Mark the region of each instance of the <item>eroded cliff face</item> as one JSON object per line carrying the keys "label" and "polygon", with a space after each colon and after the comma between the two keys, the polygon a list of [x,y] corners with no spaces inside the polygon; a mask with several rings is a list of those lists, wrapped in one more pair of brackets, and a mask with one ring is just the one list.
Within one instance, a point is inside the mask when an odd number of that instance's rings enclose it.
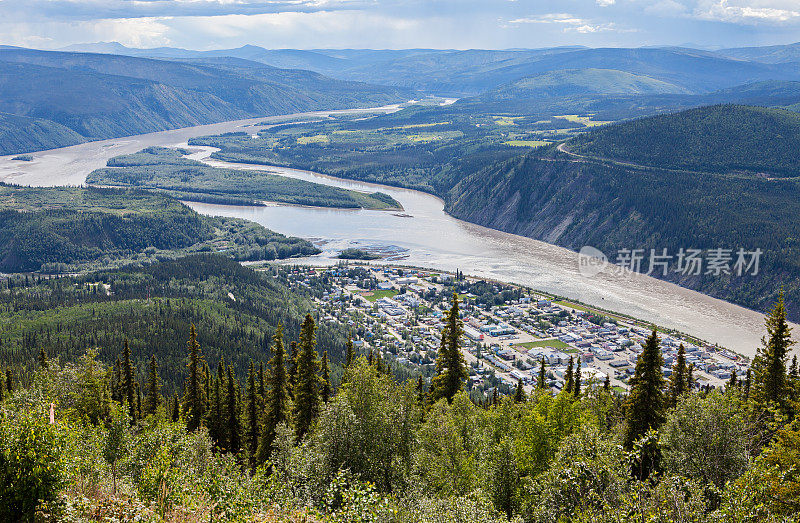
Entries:
{"label": "eroded cliff face", "polygon": [[[620,249],[668,250],[673,256],[681,249],[763,249],[759,275],[741,278],[724,274],[683,275],[672,267],[668,274],[656,276],[702,292],[760,310],[766,310],[774,300],[781,284],[786,289],[800,289],[800,262],[786,255],[798,247],[787,240],[800,224],[800,190],[794,181],[774,183],[715,174],[669,172],[650,168],[634,168],[570,157],[552,148],[489,166],[466,177],[446,194],[446,210],[456,217],[485,226],[578,250],[587,245],[599,248],[614,262]],[[797,307],[793,307],[795,319],[799,317]]]}

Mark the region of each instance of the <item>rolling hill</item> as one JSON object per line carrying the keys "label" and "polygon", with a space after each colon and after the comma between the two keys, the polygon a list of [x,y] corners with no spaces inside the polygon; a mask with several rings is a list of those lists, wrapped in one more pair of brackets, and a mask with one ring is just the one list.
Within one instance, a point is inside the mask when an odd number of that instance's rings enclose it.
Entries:
{"label": "rolling hill", "polygon": [[796,153],[800,145],[800,114],[780,109],[732,105],[718,105],[636,120],[595,130],[573,139],[567,146],[570,151],[580,155],[634,163],[657,168],[744,174],[763,177],[800,177],[800,160]]}
{"label": "rolling hill", "polygon": [[679,86],[644,76],[611,69],[592,69],[554,71],[520,79],[492,90],[477,97],[478,101],[493,101],[512,100],[516,101],[546,97],[573,96],[583,94],[689,94],[688,90]]}
{"label": "rolling hill", "polygon": [[[103,54],[48,52],[4,47],[0,52],[0,112],[52,123],[39,122],[39,127],[48,126],[56,132],[38,140],[37,133],[1,143],[0,154],[10,154],[72,144],[79,140],[102,139],[235,119],[325,109],[381,105],[407,99],[401,90],[331,79],[309,71],[283,70],[244,60],[233,63],[187,63]],[[68,133],[63,127],[78,135]]]}
{"label": "rolling hill", "polygon": [[[463,220],[575,249],[590,245],[606,253],[613,262],[619,249],[667,250],[673,256],[681,249],[728,249],[763,250],[759,274],[746,277],[724,274],[685,275],[677,272],[674,258],[667,275],[655,275],[699,291],[762,311],[766,310],[782,284],[795,320],[799,318],[800,242],[796,232],[800,226],[800,183],[796,178],[764,178],[762,171],[789,176],[797,168],[793,155],[800,117],[790,112],[734,106],[716,106],[602,127],[566,142],[568,149],[588,156],[578,158],[559,152],[555,146],[535,150],[521,157],[492,164],[467,176],[445,194],[446,211]],[[747,168],[747,172],[728,173],[732,167]],[[666,170],[690,166],[694,170]]]}

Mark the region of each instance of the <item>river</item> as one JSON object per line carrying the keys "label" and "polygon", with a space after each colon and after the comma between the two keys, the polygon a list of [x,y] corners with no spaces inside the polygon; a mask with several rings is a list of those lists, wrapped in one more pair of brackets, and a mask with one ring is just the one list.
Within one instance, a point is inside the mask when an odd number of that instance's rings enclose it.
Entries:
{"label": "river", "polygon": [[[443,211],[443,202],[436,197],[417,191],[340,179],[300,170],[223,162],[207,159],[212,149],[204,148],[193,156],[214,165],[271,171],[283,175],[351,189],[372,192],[379,190],[392,196],[404,206],[404,212],[329,209],[279,205],[260,207],[189,203],[191,207],[204,214],[237,217],[252,220],[280,233],[311,239],[321,244],[323,254],[298,261],[311,264],[333,263],[338,250],[355,245],[399,252],[403,256],[397,263],[453,271],[457,268],[468,274],[524,285],[646,320],[662,326],[673,328],[752,356],[764,331],[764,317],[759,313],[650,277],[606,270],[591,278],[579,273],[577,254],[566,249],[531,239],[490,229],[453,218]],[[90,171],[104,166],[107,158],[137,151],[148,146],[182,146],[190,137],[259,128],[256,124],[281,121],[280,117],[245,120],[200,126],[90,143],[35,153],[32,162],[13,161],[10,156],[0,157],[0,180],[25,186],[81,185]],[[297,118],[325,116],[333,111],[291,115]],[[392,106],[381,109],[388,112],[397,109]]]}

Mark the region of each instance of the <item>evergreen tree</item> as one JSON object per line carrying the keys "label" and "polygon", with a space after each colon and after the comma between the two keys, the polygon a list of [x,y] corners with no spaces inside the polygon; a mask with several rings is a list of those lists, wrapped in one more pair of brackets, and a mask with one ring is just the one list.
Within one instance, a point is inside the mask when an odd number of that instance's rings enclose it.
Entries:
{"label": "evergreen tree", "polygon": [[606,392],[610,392],[611,390],[611,385],[610,376],[607,374],[604,381],[604,389]]}
{"label": "evergreen tree", "polygon": [[224,392],[223,388],[224,366],[222,359],[220,359],[216,376],[213,381],[212,395],[210,401],[207,424],[210,438],[218,448],[225,448],[226,436],[224,426]]}
{"label": "evergreen tree", "polygon": [[227,372],[227,402],[226,400],[227,414],[226,419],[228,431],[228,450],[235,454],[239,452],[241,447],[241,427],[238,410],[236,381],[230,365]]}
{"label": "evergreen tree", "polygon": [[751,370],[749,367],[746,372],[743,389],[744,387],[744,399],[748,401],[750,393],[751,385]]}
{"label": "evergreen tree", "polygon": [[664,421],[664,399],[663,390],[665,381],[662,373],[663,359],[660,349],[657,331],[653,328],[652,335],[648,338],[643,351],[637,359],[634,376],[630,379],[631,388],[626,407],[626,428],[624,438],[624,447],[629,450],[633,448],[633,444],[641,437],[651,429],[657,430]]}
{"label": "evergreen tree", "polygon": [[112,380],[113,385],[112,390],[112,400],[122,403],[123,401],[122,382],[123,384],[122,375],[122,365],[121,361],[118,357],[115,364]]}
{"label": "evergreen tree", "polygon": [[178,422],[180,419],[180,407],[179,402],[180,404],[178,397],[176,396],[173,401],[172,420],[174,422]]}
{"label": "evergreen tree", "polygon": [[6,369],[6,391],[9,395],[13,393],[15,385],[13,373],[12,369]]}
{"label": "evergreen tree", "polygon": [[146,415],[155,414],[158,408],[162,403],[162,399],[160,391],[161,387],[160,379],[158,373],[156,356],[153,353],[150,360],[149,370],[146,388],[146,395],[144,411]]}
{"label": "evergreen tree", "polygon": [[328,359],[328,354],[326,349],[323,353],[321,372],[321,378],[322,382],[321,389],[321,399],[323,403],[328,403],[331,395],[330,373]]}
{"label": "evergreen tree", "polygon": [[515,403],[522,403],[526,401],[526,395],[523,386],[522,381],[518,379],[514,400]]}
{"label": "evergreen tree", "polygon": [[573,392],[576,398],[579,398],[581,393],[581,382],[582,378],[581,373],[582,361],[579,355],[577,358],[577,366],[576,370],[574,374],[574,379]]}
{"label": "evergreen tree", "polygon": [[732,390],[737,386],[737,375],[735,370],[731,372],[731,376],[727,384],[727,389]]}
{"label": "evergreen tree", "polygon": [[800,369],[798,366],[798,362],[797,355],[793,355],[791,364],[789,368],[789,374],[791,378],[796,379],[800,378]]}
{"label": "evergreen tree", "polygon": [[184,417],[189,431],[195,431],[200,427],[205,413],[204,382],[203,370],[204,365],[195,327],[193,323],[190,328],[190,335],[187,343],[187,347],[189,355],[189,361],[187,365],[189,372],[186,382],[183,406]]}
{"label": "evergreen tree", "polygon": [[540,362],[540,366],[537,383],[537,387],[541,389],[547,388],[546,374],[545,361],[543,357]]}
{"label": "evergreen tree", "polygon": [[298,346],[296,341],[290,341],[290,349],[289,372],[288,377],[289,391],[290,397],[294,398],[294,391],[296,383],[297,374]]}
{"label": "evergreen tree", "polygon": [[266,405],[257,453],[256,463],[263,464],[268,459],[276,433],[276,427],[282,422],[287,421],[288,405],[288,377],[285,365],[285,355],[283,343],[283,326],[279,324],[273,337],[273,344],[272,357],[269,363],[268,383],[269,389],[266,399]]}
{"label": "evergreen tree", "polygon": [[264,366],[263,362],[259,362],[259,389],[258,391],[260,403],[262,407],[265,405],[266,399],[266,384],[265,377]]}
{"label": "evergreen tree", "polygon": [[354,356],[354,348],[353,344],[352,335],[349,334],[348,337],[346,347],[346,366],[348,367],[352,364]]}
{"label": "evergreen tree", "polygon": [[251,361],[249,366],[248,379],[248,388],[247,419],[248,423],[247,444],[247,448],[252,464],[257,450],[259,437],[258,394],[256,389],[255,374],[253,362]]}
{"label": "evergreen tree", "polygon": [[790,349],[794,343],[791,339],[791,330],[787,322],[782,290],[777,302],[766,319],[767,336],[762,339],[762,347],[758,349],[752,364],[753,374],[751,388],[751,394],[756,404],[763,408],[768,404],[775,404],[787,411],[790,391],[788,386],[786,364]]}
{"label": "evergreen tree", "polygon": [[294,398],[294,408],[295,436],[299,442],[308,431],[319,412],[320,392],[320,379],[318,375],[320,364],[316,350],[315,323],[311,314],[307,314],[301,328],[297,362],[297,371]]}
{"label": "evergreen tree", "polygon": [[425,392],[424,385],[424,380],[421,374],[418,378],[416,389],[417,395],[417,399],[420,404],[424,403]]}
{"label": "evergreen tree", "polygon": [[40,368],[45,369],[47,369],[48,365],[48,361],[47,357],[46,352],[43,346],[41,346],[39,354],[38,361]]}
{"label": "evergreen tree", "polygon": [[367,359],[367,362],[369,366],[372,366],[374,362],[374,354],[372,349],[370,349]]}
{"label": "evergreen tree", "polygon": [[136,409],[137,419],[142,419],[142,396],[140,386],[137,380],[135,387],[136,389]]}
{"label": "evergreen tree", "polygon": [[468,375],[463,355],[461,351],[461,339],[463,328],[459,313],[458,295],[454,291],[451,306],[445,317],[445,325],[443,329],[436,365],[437,374],[431,381],[430,393],[432,402],[445,398],[450,402],[455,394],[461,390]]}
{"label": "evergreen tree", "polygon": [[131,423],[134,423],[137,418],[136,397],[136,385],[131,357],[131,352],[127,338],[124,340],[123,355],[123,396],[128,406]]}
{"label": "evergreen tree", "polygon": [[567,369],[565,375],[564,379],[565,383],[564,388],[565,392],[569,393],[573,393],[574,377],[574,373],[573,368],[574,364],[572,356],[570,357]]}
{"label": "evergreen tree", "polygon": [[688,370],[686,364],[685,353],[685,349],[682,343],[680,343],[675,363],[671,373],[667,399],[669,406],[675,406],[681,396],[688,391]]}
{"label": "evergreen tree", "polygon": [[1,404],[4,398],[5,382],[4,376],[2,370],[2,368],[0,368],[0,402]]}

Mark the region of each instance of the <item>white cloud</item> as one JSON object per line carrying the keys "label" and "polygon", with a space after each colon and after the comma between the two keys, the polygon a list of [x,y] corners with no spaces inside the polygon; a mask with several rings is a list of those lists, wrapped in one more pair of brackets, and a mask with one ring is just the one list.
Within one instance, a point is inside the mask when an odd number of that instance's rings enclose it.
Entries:
{"label": "white cloud", "polygon": [[591,21],[565,13],[550,13],[544,15],[525,17],[511,20],[507,23],[516,25],[521,24],[557,24],[563,26],[563,32],[575,32],[584,34],[615,30],[615,25],[612,23],[592,23]]}
{"label": "white cloud", "polygon": [[766,1],[760,0],[706,0],[699,2],[694,12],[695,16],[702,19],[715,20],[727,22],[752,23],[766,22],[771,23],[781,23],[800,20],[800,5],[796,2],[787,2],[779,0]]}
{"label": "white cloud", "polygon": [[602,7],[607,7],[615,4],[615,0],[596,0],[597,5],[598,5]]}

